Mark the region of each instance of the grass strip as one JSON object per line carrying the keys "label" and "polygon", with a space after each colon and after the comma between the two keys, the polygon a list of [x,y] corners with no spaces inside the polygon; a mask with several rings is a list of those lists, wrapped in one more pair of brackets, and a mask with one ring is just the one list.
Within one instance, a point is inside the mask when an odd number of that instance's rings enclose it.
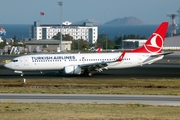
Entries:
{"label": "grass strip", "polygon": [[3,102],[5,103],[0,103],[0,107],[1,119],[4,120],[12,120],[10,119],[17,120],[56,120],[60,119],[67,120],[116,120],[175,120],[179,119],[180,111],[180,107],[166,106],[154,106],[139,104],[108,104],[110,105],[104,104],[73,104],[69,103],[69,104],[47,103],[23,103]]}
{"label": "grass strip", "polygon": [[101,80],[93,79],[84,80],[84,78],[58,78],[56,79],[40,79],[36,80],[32,79],[28,79],[27,84],[24,84],[20,79],[18,80],[8,80],[0,79],[0,93],[38,93],[59,94],[124,94],[153,95],[180,95],[180,79],[133,79],[135,78],[127,79],[114,79],[110,80],[106,79],[107,80]]}

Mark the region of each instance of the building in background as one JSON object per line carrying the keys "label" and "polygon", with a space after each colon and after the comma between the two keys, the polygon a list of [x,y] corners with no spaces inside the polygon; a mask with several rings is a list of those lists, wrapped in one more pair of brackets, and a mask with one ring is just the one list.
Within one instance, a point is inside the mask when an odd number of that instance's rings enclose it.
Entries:
{"label": "building in background", "polygon": [[125,39],[127,40],[123,40],[122,43],[122,49],[135,49],[144,45],[144,43],[148,40],[140,39]]}
{"label": "building in background", "polygon": [[[166,37],[163,45],[163,50],[180,50],[180,36],[174,36],[170,37]],[[121,49],[135,49],[144,45],[147,40],[132,39],[126,39],[128,40],[123,40],[122,42],[123,48]]]}
{"label": "building in background", "polygon": [[[44,40],[38,40],[28,41],[24,41],[24,45],[26,45],[27,51],[28,52],[36,52],[34,53],[43,52],[58,52],[59,49],[60,51],[59,46],[59,40],[50,40],[44,39],[46,40],[42,39]],[[63,46],[62,50],[65,51],[70,51],[71,49],[71,47],[72,41],[63,41],[62,44],[62,48]]]}
{"label": "building in background", "polygon": [[[74,25],[70,22],[67,21],[63,23],[62,28],[62,33],[63,35],[68,34],[73,37],[74,40],[82,39],[87,41],[92,44],[97,42],[98,34],[98,28],[97,26],[93,26],[93,23],[90,23],[88,22],[81,25]],[[40,22],[35,20],[34,25],[31,26],[30,31],[30,38],[33,39],[39,40],[44,39],[52,39],[53,36],[57,35],[58,31],[59,33],[61,29],[59,28],[62,27],[58,24],[40,24]]]}
{"label": "building in background", "polygon": [[[16,46],[9,44],[5,45],[3,49],[0,49],[0,55],[5,54],[10,54],[12,55],[17,54],[38,53],[46,53],[50,52],[52,53],[61,52],[59,51],[60,49],[59,44],[59,40],[34,40],[32,41],[24,41],[23,44],[25,46],[20,46],[14,45]],[[63,52],[71,51],[71,47],[72,41],[63,41],[62,44],[63,49],[62,53]],[[20,42],[19,45],[21,44]]]}
{"label": "building in background", "polygon": [[180,50],[180,36],[174,36],[172,37],[166,37],[165,40],[163,47],[164,50]]}

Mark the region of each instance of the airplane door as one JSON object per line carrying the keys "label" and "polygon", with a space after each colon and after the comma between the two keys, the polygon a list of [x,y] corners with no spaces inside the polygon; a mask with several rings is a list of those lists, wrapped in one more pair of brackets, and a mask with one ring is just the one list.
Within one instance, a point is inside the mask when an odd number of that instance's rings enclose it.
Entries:
{"label": "airplane door", "polygon": [[24,60],[24,66],[29,66],[29,64],[28,57],[25,57]]}

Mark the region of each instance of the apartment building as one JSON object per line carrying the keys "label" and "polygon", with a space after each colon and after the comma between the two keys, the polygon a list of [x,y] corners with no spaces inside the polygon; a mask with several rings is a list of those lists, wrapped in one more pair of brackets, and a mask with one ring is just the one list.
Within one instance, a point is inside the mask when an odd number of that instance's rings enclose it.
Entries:
{"label": "apartment building", "polygon": [[63,22],[62,26],[59,24],[42,24],[38,21],[36,21],[35,20],[34,25],[31,26],[30,31],[30,38],[33,39],[39,40],[44,39],[52,39],[53,36],[57,35],[58,32],[61,32],[63,35],[68,34],[73,37],[74,40],[82,39],[87,41],[92,44],[97,42],[98,34],[98,28],[97,26],[93,26],[93,23],[88,22],[84,23],[82,25],[74,24],[70,23],[72,22],[67,21]]}

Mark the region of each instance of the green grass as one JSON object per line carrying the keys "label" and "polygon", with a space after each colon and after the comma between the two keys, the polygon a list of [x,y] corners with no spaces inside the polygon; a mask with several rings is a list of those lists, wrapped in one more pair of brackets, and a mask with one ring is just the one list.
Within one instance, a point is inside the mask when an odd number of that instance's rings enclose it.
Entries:
{"label": "green grass", "polygon": [[57,79],[40,79],[36,80],[30,79],[27,80],[27,84],[22,83],[21,79],[17,80],[6,80],[0,79],[0,93],[40,93],[61,94],[125,94],[154,95],[175,95],[179,96],[180,94],[180,80],[178,79],[135,79],[133,78],[124,80],[124,79],[101,80],[91,79],[85,80],[82,78],[77,78],[79,79],[73,78],[61,78]]}
{"label": "green grass", "polygon": [[17,103],[7,102],[5,103],[0,103],[0,107],[1,119],[4,120],[57,120],[61,119],[66,120],[177,120],[179,119],[180,111],[180,107],[164,106],[154,106],[138,104],[85,104],[73,104],[69,103],[69,104],[47,103]]}
{"label": "green grass", "polygon": [[[139,104],[128,103],[124,104],[77,104],[69,103],[65,104],[55,103],[16,103],[16,101],[11,100],[0,103],[0,115],[2,120],[57,120],[61,119],[66,120],[178,120],[180,113],[180,107],[176,106],[155,106]],[[137,79],[133,78],[129,79],[113,79],[109,80],[107,79],[103,80],[99,80],[91,78],[85,81],[84,78],[68,78],[46,79],[37,79],[39,80],[29,79],[27,80],[27,84],[22,83],[21,79],[6,79],[0,78],[0,93],[35,93],[66,94],[125,94],[158,95],[180,95],[180,79]]]}

